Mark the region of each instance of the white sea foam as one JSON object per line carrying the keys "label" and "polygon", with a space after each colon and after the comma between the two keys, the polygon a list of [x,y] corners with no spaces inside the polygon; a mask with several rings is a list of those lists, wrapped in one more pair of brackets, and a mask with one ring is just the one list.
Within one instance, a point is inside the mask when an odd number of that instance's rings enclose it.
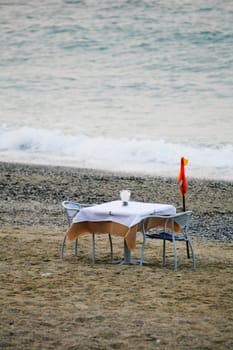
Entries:
{"label": "white sea foam", "polygon": [[143,140],[120,138],[115,139],[111,138],[98,137],[94,138],[82,134],[76,135],[65,135],[59,130],[51,130],[37,129],[26,127],[15,129],[5,127],[0,130],[0,160],[4,161],[8,160],[12,161],[80,167],[93,168],[114,171],[126,171],[157,175],[178,176],[180,157],[185,156],[190,161],[186,171],[192,177],[198,177],[233,180],[233,146],[228,144],[215,146],[211,145],[194,145],[169,143],[162,140]]}

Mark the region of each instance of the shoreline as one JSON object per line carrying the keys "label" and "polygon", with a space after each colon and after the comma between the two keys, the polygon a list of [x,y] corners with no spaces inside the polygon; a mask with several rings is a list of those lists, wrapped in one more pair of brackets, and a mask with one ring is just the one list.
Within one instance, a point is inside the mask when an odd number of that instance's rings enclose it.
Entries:
{"label": "shoreline", "polygon": [[[96,167],[84,167],[80,165],[72,166],[69,162],[65,165],[54,163],[54,164],[35,162],[31,163],[25,160],[17,162],[13,160],[11,161],[4,160],[0,160],[0,164],[14,164],[20,166],[36,167],[41,168],[46,168],[67,169],[83,171],[92,173],[92,172],[100,174],[106,174],[123,177],[126,176],[133,176],[145,178],[166,178],[177,179],[179,171],[179,163],[174,173],[174,168],[173,170],[172,175],[168,175],[169,171],[168,170],[160,172],[153,171],[147,171],[143,172],[142,170],[124,170],[124,171],[113,169],[115,170],[109,170],[104,168]],[[226,176],[220,177],[213,174],[213,176],[209,177],[205,175],[190,175],[190,171],[186,171],[186,176],[191,180],[195,181],[220,182],[233,183],[233,176]]]}
{"label": "shoreline", "polygon": [[[160,175],[148,173],[144,173],[135,171],[114,171],[95,168],[78,167],[66,165],[55,165],[35,163],[19,162],[4,161],[0,161],[0,169],[6,168],[11,169],[18,167],[24,169],[34,168],[41,172],[51,171],[57,173],[61,173],[70,170],[71,173],[77,172],[81,174],[86,174],[102,176],[110,176],[122,178],[132,177],[135,178],[152,179],[150,178],[157,179],[173,180],[177,183],[177,180],[179,169],[177,171],[177,176]],[[212,183],[224,183],[228,185],[233,185],[233,180],[228,179],[224,179],[200,177],[193,177],[186,174],[187,180],[188,178],[191,182]]]}
{"label": "shoreline", "polygon": [[[116,173],[91,169],[73,168],[69,167],[0,162],[1,209],[2,213],[0,220],[1,225],[57,225],[64,225],[61,204],[63,200],[71,200],[87,204],[100,203],[117,199],[121,189],[129,189],[131,193],[131,199],[138,201],[167,203],[172,204],[178,208],[182,208],[182,200],[179,190],[179,185],[176,178],[162,177],[155,177],[147,175],[142,176],[130,174]],[[232,208],[233,182],[187,178],[188,190],[186,194],[186,209],[193,210],[193,217],[190,230],[193,235],[229,242],[233,242],[233,212]]]}

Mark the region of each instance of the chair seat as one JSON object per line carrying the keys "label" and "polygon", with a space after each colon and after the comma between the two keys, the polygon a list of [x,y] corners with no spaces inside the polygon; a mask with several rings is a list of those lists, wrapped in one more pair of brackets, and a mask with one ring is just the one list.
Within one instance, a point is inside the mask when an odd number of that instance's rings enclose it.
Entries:
{"label": "chair seat", "polygon": [[[173,241],[172,236],[172,234],[165,232],[159,232],[161,233],[148,234],[144,235],[147,237],[145,238],[154,239],[160,239],[167,240],[171,242]],[[178,236],[174,236],[175,240],[178,241],[185,241],[187,240],[183,237]]]}

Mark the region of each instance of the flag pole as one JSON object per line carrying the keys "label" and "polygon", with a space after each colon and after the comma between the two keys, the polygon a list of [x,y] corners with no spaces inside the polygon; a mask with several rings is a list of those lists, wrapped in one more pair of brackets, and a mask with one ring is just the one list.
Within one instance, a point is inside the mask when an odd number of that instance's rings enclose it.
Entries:
{"label": "flag pole", "polygon": [[187,211],[186,210],[185,201],[185,195],[182,196],[183,202],[183,212]]}
{"label": "flag pole", "polygon": [[[187,211],[186,210],[185,201],[185,194],[187,190],[187,186],[185,172],[185,165],[189,164],[188,163],[188,160],[183,157],[181,159],[180,168],[180,172],[178,178],[179,183],[180,181],[180,191],[182,195],[183,207],[183,212]],[[186,241],[187,257],[190,258],[189,248],[188,241]]]}
{"label": "flag pole", "polygon": [[182,196],[183,206],[183,211],[186,211],[185,200],[185,194],[187,190],[187,186],[185,172],[185,167],[188,163],[188,160],[186,158],[182,157],[180,163],[180,170],[178,178],[178,180],[180,183],[180,192]]}

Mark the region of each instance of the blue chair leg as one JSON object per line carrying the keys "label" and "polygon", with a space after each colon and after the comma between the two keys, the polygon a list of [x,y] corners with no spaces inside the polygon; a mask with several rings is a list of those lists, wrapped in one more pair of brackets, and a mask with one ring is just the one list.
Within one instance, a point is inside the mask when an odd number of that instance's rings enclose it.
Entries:
{"label": "blue chair leg", "polygon": [[163,266],[167,265],[166,264],[166,241],[164,238],[163,243]]}
{"label": "blue chair leg", "polygon": [[111,235],[109,233],[108,237],[109,235],[110,250],[111,260],[112,263],[113,259],[113,248]]}
{"label": "blue chair leg", "polygon": [[193,246],[190,240],[188,242],[191,250],[193,263],[193,268],[196,268],[196,260],[194,251]]}
{"label": "blue chair leg", "polygon": [[140,265],[142,266],[143,265],[144,257],[144,253],[146,242],[146,238],[144,233],[143,235],[143,240],[141,248],[141,254]]}
{"label": "blue chair leg", "polygon": [[61,247],[60,258],[63,259],[64,255],[64,250],[66,239],[66,234],[65,234],[63,239],[62,242]]}
{"label": "blue chair leg", "polygon": [[177,254],[176,245],[176,241],[177,240],[173,239],[174,254],[174,268],[176,271],[177,267]]}
{"label": "blue chair leg", "polygon": [[95,234],[92,234],[92,261],[94,265],[95,263]]}
{"label": "blue chair leg", "polygon": [[79,255],[78,254],[78,239],[76,239],[75,244],[75,256]]}

